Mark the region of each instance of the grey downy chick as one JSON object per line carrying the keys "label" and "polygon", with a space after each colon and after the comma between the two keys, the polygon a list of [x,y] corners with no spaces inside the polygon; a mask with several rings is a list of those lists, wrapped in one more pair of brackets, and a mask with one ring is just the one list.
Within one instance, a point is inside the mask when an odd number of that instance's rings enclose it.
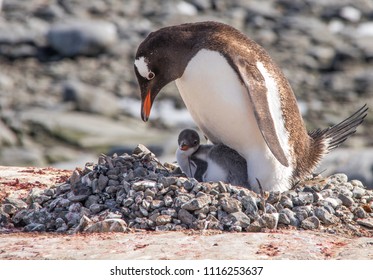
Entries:
{"label": "grey downy chick", "polygon": [[201,146],[200,142],[200,138],[197,132],[191,129],[185,129],[179,134],[178,141],[178,148],[176,152],[176,159],[181,169],[188,177],[192,177],[201,182],[207,182],[211,181],[216,182],[220,181],[238,186],[243,186],[249,188],[246,160],[234,150],[223,144],[213,145],[206,144]]}

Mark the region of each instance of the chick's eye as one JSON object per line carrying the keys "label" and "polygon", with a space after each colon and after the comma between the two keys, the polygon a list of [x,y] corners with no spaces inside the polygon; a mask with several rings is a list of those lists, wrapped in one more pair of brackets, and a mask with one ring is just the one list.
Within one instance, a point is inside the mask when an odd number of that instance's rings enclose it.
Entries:
{"label": "chick's eye", "polygon": [[149,79],[147,80],[152,80],[155,76],[154,72],[150,71],[148,74],[147,78]]}
{"label": "chick's eye", "polygon": [[198,143],[197,139],[196,141],[195,139],[193,143],[195,144],[193,145],[195,145],[199,144]]}

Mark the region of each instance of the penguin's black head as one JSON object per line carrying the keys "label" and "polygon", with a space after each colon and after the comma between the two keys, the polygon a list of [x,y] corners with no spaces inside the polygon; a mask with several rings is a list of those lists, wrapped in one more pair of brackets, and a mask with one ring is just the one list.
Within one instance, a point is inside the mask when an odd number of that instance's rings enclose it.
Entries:
{"label": "penguin's black head", "polygon": [[185,129],[179,133],[178,141],[179,149],[183,151],[188,151],[186,150],[192,149],[194,153],[199,147],[200,143],[200,138],[198,134],[195,130],[189,129]]}
{"label": "penguin's black head", "polygon": [[141,114],[143,121],[148,121],[151,109],[155,98],[162,88],[171,82],[181,77],[190,59],[194,54],[191,45],[193,40],[191,40],[192,32],[179,30],[178,26],[171,26],[159,30],[155,32],[150,33],[146,39],[139,45],[135,59],[134,68],[140,88],[142,105]]}

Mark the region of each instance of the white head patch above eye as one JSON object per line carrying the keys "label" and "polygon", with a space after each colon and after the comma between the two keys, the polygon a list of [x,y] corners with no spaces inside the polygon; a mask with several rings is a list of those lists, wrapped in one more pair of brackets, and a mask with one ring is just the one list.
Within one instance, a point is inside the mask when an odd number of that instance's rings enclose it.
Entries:
{"label": "white head patch above eye", "polygon": [[[150,80],[151,79],[154,77],[154,73],[150,70],[149,70],[147,61],[146,61],[145,57],[142,56],[135,60],[135,63],[134,63],[140,75],[145,78]],[[153,74],[150,74],[151,73]]]}

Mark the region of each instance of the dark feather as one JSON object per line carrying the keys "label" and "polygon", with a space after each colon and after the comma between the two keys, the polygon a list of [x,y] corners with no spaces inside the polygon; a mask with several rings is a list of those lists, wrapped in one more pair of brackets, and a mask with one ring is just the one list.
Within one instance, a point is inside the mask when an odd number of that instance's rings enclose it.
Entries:
{"label": "dark feather", "polygon": [[309,136],[314,139],[315,143],[321,140],[328,140],[327,151],[330,151],[336,148],[341,144],[351,135],[356,132],[357,127],[362,123],[367,114],[368,108],[366,104],[349,117],[338,124],[337,124],[325,129],[317,129],[309,133]]}

